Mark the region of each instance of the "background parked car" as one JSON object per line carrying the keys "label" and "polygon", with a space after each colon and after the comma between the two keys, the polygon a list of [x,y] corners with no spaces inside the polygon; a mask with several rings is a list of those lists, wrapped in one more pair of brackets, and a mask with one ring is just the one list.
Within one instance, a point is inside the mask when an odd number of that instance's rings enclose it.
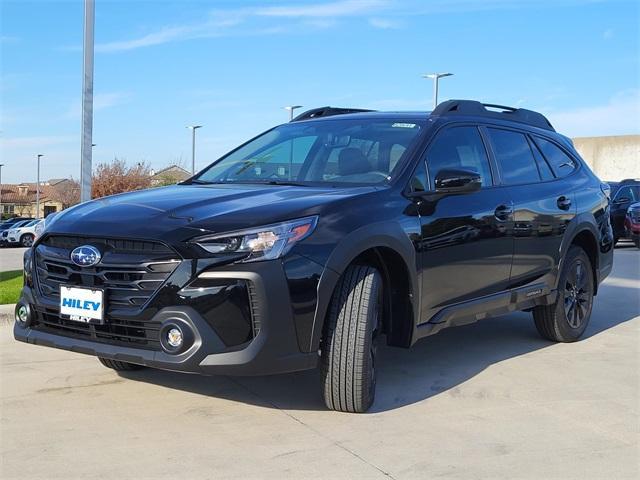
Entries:
{"label": "background parked car", "polygon": [[8,219],[0,223],[0,231],[4,231],[10,229],[18,223],[27,220],[33,220],[33,218],[29,217],[14,217],[9,219]]}
{"label": "background parked car", "polygon": [[640,202],[630,205],[627,211],[625,221],[625,228],[627,237],[631,239],[640,250]]}
{"label": "background parked car", "polygon": [[5,227],[8,227],[0,231],[0,247],[8,246],[9,244],[8,238],[8,234],[11,229],[18,228],[27,224],[33,221],[33,219],[24,219],[19,221],[11,223]]}
{"label": "background parked car", "polygon": [[35,227],[44,220],[37,219],[39,220],[29,220],[16,225],[7,231],[6,245],[20,245],[24,247],[29,247],[32,245],[35,238]]}
{"label": "background parked car", "polygon": [[615,243],[622,238],[627,238],[625,227],[625,219],[627,210],[631,204],[640,201],[640,180],[636,179],[626,179],[619,182],[607,182],[611,188],[611,209],[610,207],[611,223],[613,228]]}

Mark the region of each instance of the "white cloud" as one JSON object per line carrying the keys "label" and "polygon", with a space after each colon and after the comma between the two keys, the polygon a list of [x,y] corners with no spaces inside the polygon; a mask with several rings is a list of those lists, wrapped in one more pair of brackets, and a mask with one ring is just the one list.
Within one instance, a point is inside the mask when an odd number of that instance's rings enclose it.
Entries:
{"label": "white cloud", "polygon": [[589,106],[568,110],[546,112],[546,116],[558,131],[571,137],[634,134],[640,134],[640,90],[627,90],[617,94],[603,104]]}
{"label": "white cloud", "polygon": [[373,17],[368,20],[369,25],[375,28],[382,29],[398,29],[402,27],[403,23],[397,19],[383,18],[377,17]]}
{"label": "white cloud", "polygon": [[68,143],[77,140],[76,136],[63,135],[61,136],[31,136],[7,138],[0,138],[0,147],[3,151],[4,149],[23,148],[35,150],[39,148],[46,147]]}
{"label": "white cloud", "polygon": [[366,14],[384,7],[388,6],[390,2],[383,0],[343,0],[326,3],[322,3],[303,5],[297,5],[275,6],[259,8],[255,10],[255,15],[260,16],[285,17],[299,18],[306,17],[316,18],[353,16]]}
{"label": "white cloud", "polygon": [[[211,11],[205,20],[183,25],[168,25],[138,37],[97,44],[95,48],[96,52],[109,53],[126,51],[180,41],[227,36],[251,36],[307,32],[309,27],[323,29],[330,28],[338,24],[337,20],[350,18],[361,19],[373,28],[384,29],[401,28],[404,20],[416,16],[425,16],[434,14],[558,6],[567,6],[593,3],[601,0],[555,0],[552,4],[547,0],[482,0],[405,0],[401,1],[387,0],[347,0],[296,2],[281,4],[265,3],[252,7],[217,8]],[[77,46],[70,49],[78,50]]]}
{"label": "white cloud", "polygon": [[[99,93],[94,95],[93,102],[93,108],[94,112],[126,103],[129,99],[131,95],[126,92],[110,92],[106,93]],[[66,118],[76,118],[80,117],[82,111],[81,100],[79,99],[74,99],[71,104],[65,115]]]}
{"label": "white cloud", "polygon": [[20,38],[15,36],[0,35],[0,44],[11,44],[16,43],[20,41]]}

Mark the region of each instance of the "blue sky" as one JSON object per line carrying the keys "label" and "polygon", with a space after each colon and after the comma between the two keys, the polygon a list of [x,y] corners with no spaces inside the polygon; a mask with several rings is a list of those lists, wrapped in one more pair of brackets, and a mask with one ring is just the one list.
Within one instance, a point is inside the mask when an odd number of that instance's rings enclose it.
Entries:
{"label": "blue sky", "polygon": [[[574,136],[640,133],[639,46],[639,1],[549,0],[436,0],[118,1],[96,0],[94,163],[122,157],[129,162],[146,161],[158,169],[175,162],[190,163],[190,132],[184,126],[195,123],[205,125],[198,133],[198,165],[199,169],[238,143],[288,118],[282,107],[294,103],[309,107],[329,105],[398,110],[429,110],[432,84],[420,75],[431,71],[449,71],[456,74],[441,81],[441,98],[467,98],[537,109],[546,114],[559,131]],[[0,70],[2,182],[34,181],[36,154],[43,153],[42,177],[79,176],[83,1],[49,1],[1,0]]]}

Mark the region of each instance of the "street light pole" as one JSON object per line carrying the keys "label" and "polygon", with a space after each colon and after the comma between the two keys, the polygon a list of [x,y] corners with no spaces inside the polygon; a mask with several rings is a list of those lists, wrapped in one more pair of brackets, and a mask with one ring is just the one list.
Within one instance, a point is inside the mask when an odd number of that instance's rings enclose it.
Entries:
{"label": "street light pole", "polygon": [[423,78],[429,78],[433,80],[433,108],[435,109],[438,104],[438,87],[439,79],[443,77],[452,76],[452,73],[434,73],[422,75]]}
{"label": "street light pole", "polygon": [[192,125],[192,126],[185,127],[188,128],[192,130],[192,175],[195,175],[196,170],[195,169],[195,148],[196,130],[203,127],[201,126],[203,125]]}
{"label": "street light pole", "polygon": [[36,219],[40,219],[40,158],[45,155],[41,154],[37,154],[37,173],[36,196]]}
{"label": "street light pole", "polygon": [[299,108],[303,108],[302,107],[301,105],[292,105],[288,106],[285,106],[284,109],[289,111],[289,121],[292,121],[294,116],[294,111]]}
{"label": "street light pole", "polygon": [[82,97],[81,168],[80,174],[81,192],[80,198],[81,202],[89,201],[91,197],[92,159],[92,136],[93,114],[93,84],[94,62],[94,18],[95,10],[94,0],[84,0],[84,29],[83,52],[83,74]]}

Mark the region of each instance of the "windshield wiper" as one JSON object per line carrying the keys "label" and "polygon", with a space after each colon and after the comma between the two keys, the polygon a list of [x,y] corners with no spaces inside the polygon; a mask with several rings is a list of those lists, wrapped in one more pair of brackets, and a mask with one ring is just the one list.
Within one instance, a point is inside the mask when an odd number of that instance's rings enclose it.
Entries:
{"label": "windshield wiper", "polygon": [[269,185],[292,186],[297,186],[308,187],[308,184],[292,181],[286,180],[270,179],[263,181],[243,181],[231,182],[233,183],[237,183],[241,184],[242,183],[246,184]]}

